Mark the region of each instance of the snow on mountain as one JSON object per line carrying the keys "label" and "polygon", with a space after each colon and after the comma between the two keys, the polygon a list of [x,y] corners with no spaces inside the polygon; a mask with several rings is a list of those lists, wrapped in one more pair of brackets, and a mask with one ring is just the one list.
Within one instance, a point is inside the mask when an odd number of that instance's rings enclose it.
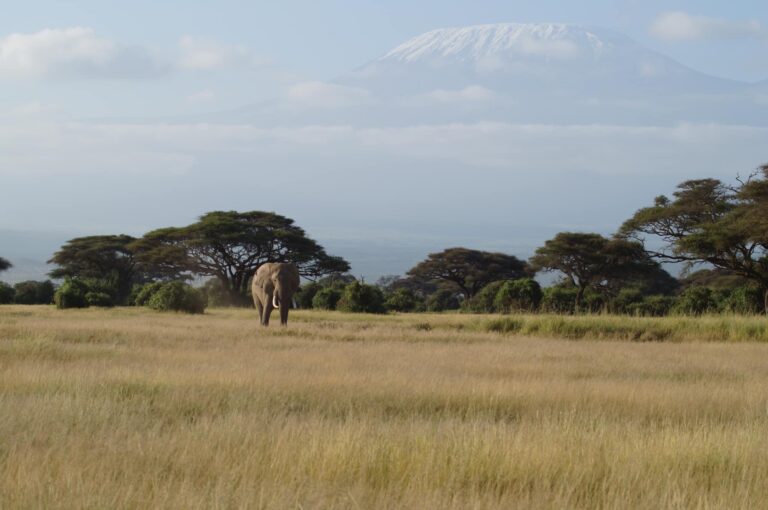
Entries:
{"label": "snow on mountain", "polygon": [[240,122],[254,122],[267,126],[292,124],[405,125],[428,123],[495,121],[523,123],[606,123],[640,125],[674,124],[681,122],[719,122],[741,124],[768,125],[768,105],[762,88],[701,73],[611,30],[564,24],[525,24],[505,23],[433,30],[406,41],[369,63],[326,84],[310,83],[296,86],[282,99],[227,113],[222,117]]}
{"label": "snow on mountain", "polygon": [[592,30],[566,24],[508,24],[483,25],[460,28],[437,29],[413,38],[397,47],[379,59],[379,61],[394,60],[408,62],[437,58],[448,58],[481,62],[486,59],[508,54],[515,54],[521,56],[540,56],[558,59],[565,59],[577,57],[598,57],[611,45],[632,43],[619,34]]}
{"label": "snow on mountain", "polygon": [[475,85],[502,92],[525,94],[560,92],[599,95],[631,95],[639,92],[656,91],[666,94],[687,93],[722,93],[740,86],[737,82],[708,76],[693,70],[665,56],[646,48],[625,36],[609,30],[562,24],[517,24],[509,23],[434,30],[410,39],[367,65],[340,79],[340,83],[365,88],[383,94],[413,93],[439,89],[458,89]]}

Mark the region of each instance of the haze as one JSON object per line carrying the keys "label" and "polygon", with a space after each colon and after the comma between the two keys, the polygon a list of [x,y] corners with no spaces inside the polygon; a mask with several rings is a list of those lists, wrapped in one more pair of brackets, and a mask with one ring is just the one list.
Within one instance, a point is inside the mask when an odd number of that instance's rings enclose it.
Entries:
{"label": "haze", "polygon": [[682,180],[709,176],[731,180],[768,161],[768,5],[757,2],[615,2],[398,1],[182,2],[47,1],[6,6],[0,24],[0,248],[16,267],[2,276],[10,282],[44,276],[46,259],[64,240],[80,235],[124,233],[138,235],[157,227],[185,225],[210,210],[267,210],[290,216],[331,252],[348,258],[355,274],[370,279],[407,270],[429,252],[456,245],[505,251],[525,258],[554,233],[564,230],[612,233],[622,221]]}

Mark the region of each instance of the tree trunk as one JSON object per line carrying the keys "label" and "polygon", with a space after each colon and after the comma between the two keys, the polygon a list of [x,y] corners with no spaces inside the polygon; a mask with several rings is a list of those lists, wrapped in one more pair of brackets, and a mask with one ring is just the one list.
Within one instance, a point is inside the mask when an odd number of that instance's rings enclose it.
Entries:
{"label": "tree trunk", "polygon": [[253,307],[253,301],[247,297],[249,295],[241,290],[241,279],[234,277],[231,279],[221,279],[223,286],[227,294],[230,306],[241,307]]}
{"label": "tree trunk", "polygon": [[575,313],[580,313],[581,311],[581,305],[586,288],[579,285],[578,289],[575,302]]}
{"label": "tree trunk", "polygon": [[768,315],[768,287],[765,287],[764,290],[764,314]]}

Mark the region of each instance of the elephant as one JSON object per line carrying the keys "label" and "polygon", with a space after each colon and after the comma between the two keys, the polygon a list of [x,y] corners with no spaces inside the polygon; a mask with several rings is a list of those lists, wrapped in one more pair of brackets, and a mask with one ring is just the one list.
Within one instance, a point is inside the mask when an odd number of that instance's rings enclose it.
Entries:
{"label": "elephant", "polygon": [[295,265],[288,263],[265,263],[258,268],[252,282],[252,294],[255,306],[259,313],[261,325],[268,326],[270,315],[273,309],[279,309],[280,313],[281,325],[286,327],[288,319],[288,313],[291,306],[294,293],[298,290],[300,283],[299,271]]}

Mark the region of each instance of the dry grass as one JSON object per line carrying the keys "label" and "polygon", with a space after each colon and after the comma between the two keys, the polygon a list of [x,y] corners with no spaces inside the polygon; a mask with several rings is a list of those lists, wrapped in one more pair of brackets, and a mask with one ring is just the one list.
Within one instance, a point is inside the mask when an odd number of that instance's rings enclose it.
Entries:
{"label": "dry grass", "polygon": [[487,333],[488,319],[459,315],[365,316],[304,312],[293,314],[290,328],[258,329],[254,311],[214,310],[204,316],[166,315],[134,309],[64,311],[47,308],[0,306],[0,507],[101,508],[753,508],[764,506],[768,487],[768,345],[762,343],[569,341]]}

